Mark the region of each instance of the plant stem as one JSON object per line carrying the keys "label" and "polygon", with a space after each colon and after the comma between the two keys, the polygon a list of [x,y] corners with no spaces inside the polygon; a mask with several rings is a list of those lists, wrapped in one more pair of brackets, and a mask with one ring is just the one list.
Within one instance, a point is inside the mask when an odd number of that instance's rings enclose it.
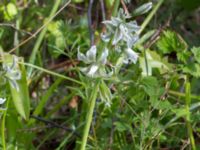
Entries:
{"label": "plant stem", "polygon": [[85,150],[87,142],[87,140],[89,133],[90,127],[92,122],[93,114],[95,106],[95,104],[97,96],[99,86],[99,82],[98,80],[95,84],[94,90],[92,92],[90,97],[90,101],[88,102],[90,102],[89,109],[88,114],[87,112],[86,122],[83,134],[81,146],[80,150]]}
{"label": "plant stem", "polygon": [[6,150],[6,146],[5,137],[5,114],[7,113],[4,112],[1,125],[1,132],[2,140],[3,150]]}
{"label": "plant stem", "polygon": [[189,109],[191,101],[191,91],[190,82],[186,81],[185,88],[186,97],[185,98],[186,104],[185,108],[187,113],[186,116],[186,122],[188,133],[190,140],[191,146],[193,150],[196,150],[195,140],[194,139],[192,126],[190,122],[190,111]]}
{"label": "plant stem", "polygon": [[149,74],[148,61],[146,53],[146,49],[144,47],[143,52],[144,52],[145,66],[147,75],[146,73],[147,77]]}
{"label": "plant stem", "polygon": [[117,14],[120,3],[120,0],[115,0],[112,13],[112,16],[116,16]]}
{"label": "plant stem", "polygon": [[164,1],[165,0],[159,0],[158,2],[151,12],[144,21],[142,25],[141,24],[141,28],[138,33],[139,34],[141,34],[145,28],[149,23],[159,8]]}
{"label": "plant stem", "polygon": [[[52,71],[38,66],[28,63],[23,62],[23,63],[20,64],[23,64],[32,68],[34,68],[44,72],[48,74],[62,78],[73,82],[84,86],[84,83],[81,82],[72,78],[66,76]],[[21,62],[17,62],[19,63]]]}
{"label": "plant stem", "polygon": [[[3,150],[6,150],[6,145],[5,132],[5,118],[6,120],[7,109],[6,109],[3,114],[3,116],[1,124],[1,134],[2,142]],[[7,100],[6,107],[7,108],[8,108],[9,100]]]}

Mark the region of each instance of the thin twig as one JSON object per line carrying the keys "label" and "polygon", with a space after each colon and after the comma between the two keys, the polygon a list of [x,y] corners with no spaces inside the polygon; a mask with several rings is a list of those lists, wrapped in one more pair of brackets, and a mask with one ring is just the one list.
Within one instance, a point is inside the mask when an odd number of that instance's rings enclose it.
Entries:
{"label": "thin twig", "polygon": [[112,118],[112,127],[110,132],[109,143],[108,150],[111,150],[112,147],[111,147],[113,143],[113,139],[114,131],[114,126],[113,122],[114,122]]}
{"label": "thin twig", "polygon": [[152,46],[150,45],[152,45],[159,39],[160,35],[163,31],[165,29],[169,26],[171,18],[171,16],[163,26],[158,28],[159,29],[155,31],[155,32],[150,39],[144,46],[145,50],[146,49],[150,47]]}
{"label": "thin twig", "polygon": [[94,0],[90,0],[89,2],[88,13],[88,25],[90,36],[90,44],[91,46],[94,45],[94,34],[92,26],[92,17],[91,12],[92,14],[92,8]]}
{"label": "thin twig", "polygon": [[124,10],[127,16],[129,16],[130,15],[127,7],[125,3],[124,4],[124,0],[120,0]]}
{"label": "thin twig", "polygon": [[85,11],[87,10],[79,6],[77,6],[73,4],[69,4],[69,8],[70,7],[80,10]]}
{"label": "thin twig", "polygon": [[81,137],[78,133],[73,130],[74,129],[68,128],[66,127],[58,124],[52,121],[45,119],[44,118],[32,115],[30,117],[42,122],[45,122],[43,123],[48,124],[52,126],[53,127],[59,128],[63,129],[68,132],[73,132],[75,136],[76,135],[77,137]]}
{"label": "thin twig", "polygon": [[68,4],[72,1],[70,0],[67,2],[66,3],[66,4],[58,10],[55,14],[56,15],[54,15],[50,18],[49,18],[47,22],[42,25],[38,30],[25,40],[20,43],[18,44],[20,45],[18,45],[10,50],[9,49],[9,53],[11,53],[17,49],[18,48],[25,44],[33,38],[45,28],[58,14],[67,6],[68,6]]}
{"label": "thin twig", "polygon": [[103,21],[106,20],[106,16],[105,9],[104,0],[100,0],[101,9],[102,13],[102,19]]}

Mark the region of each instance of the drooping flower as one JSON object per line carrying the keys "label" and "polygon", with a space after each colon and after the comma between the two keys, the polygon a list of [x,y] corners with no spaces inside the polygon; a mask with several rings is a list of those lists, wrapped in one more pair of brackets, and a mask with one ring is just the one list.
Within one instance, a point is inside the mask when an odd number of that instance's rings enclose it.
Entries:
{"label": "drooping flower", "polygon": [[100,77],[110,77],[112,75],[112,71],[108,73],[107,74],[106,67],[107,60],[108,54],[108,49],[106,48],[104,49],[99,58],[97,58],[97,49],[95,45],[94,44],[86,53],[86,55],[85,55],[78,50],[78,60],[82,61],[90,66],[81,68],[81,71],[88,76],[93,78]]}
{"label": "drooping flower", "polygon": [[131,48],[127,48],[126,50],[125,48],[125,57],[123,62],[126,64],[130,63],[129,62],[129,59],[132,63],[136,64],[137,61],[139,56],[138,57],[138,53],[134,52]]}
{"label": "drooping flower", "polygon": [[18,58],[15,56],[13,56],[13,60],[12,63],[3,63],[3,69],[5,73],[4,74],[5,78],[8,79],[8,80],[13,88],[17,88],[15,89],[19,90],[18,83],[17,85],[17,80],[20,80],[21,78],[21,72],[18,67]]}
{"label": "drooping flower", "polygon": [[6,100],[6,98],[0,98],[0,105],[4,103]]}

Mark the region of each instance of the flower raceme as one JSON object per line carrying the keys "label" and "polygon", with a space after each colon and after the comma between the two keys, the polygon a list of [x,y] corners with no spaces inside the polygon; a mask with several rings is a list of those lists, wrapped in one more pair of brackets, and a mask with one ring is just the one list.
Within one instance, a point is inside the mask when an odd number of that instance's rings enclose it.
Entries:
{"label": "flower raceme", "polygon": [[[114,47],[116,52],[120,53],[120,57],[123,58],[123,59],[122,63],[127,64],[130,62],[136,64],[137,61],[139,56],[138,55],[132,48],[139,39],[139,32],[141,28],[140,27],[135,20],[133,21],[128,21],[126,20],[131,18],[131,16],[127,14],[121,9],[120,9],[117,17],[111,17],[111,20],[106,20],[102,22],[106,27],[107,28],[106,32],[101,34],[101,38],[103,42],[108,43],[108,48],[110,43]],[[78,50],[78,60],[82,61],[90,66],[82,68],[81,67],[81,71],[86,75],[93,78],[96,77],[109,77],[113,75],[113,71],[107,73],[106,68],[107,58],[109,54],[107,49],[106,46],[98,59],[97,56],[97,47],[94,45],[87,51],[85,55]],[[133,15],[134,16],[135,16],[146,13],[147,12],[152,8],[152,4],[151,2],[143,5],[137,9],[135,11]]]}

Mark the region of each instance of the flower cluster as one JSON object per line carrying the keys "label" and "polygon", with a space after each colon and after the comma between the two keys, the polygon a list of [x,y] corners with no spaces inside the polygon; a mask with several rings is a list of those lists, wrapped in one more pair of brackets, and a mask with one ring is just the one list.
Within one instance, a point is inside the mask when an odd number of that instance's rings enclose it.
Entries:
{"label": "flower cluster", "polygon": [[[113,74],[112,68],[114,68],[115,73],[118,73],[118,71],[123,63],[127,64],[130,62],[136,64],[139,56],[138,55],[132,48],[139,39],[140,27],[137,23],[136,21],[126,21],[132,17],[123,12],[122,8],[119,12],[117,17],[111,17],[111,20],[109,20],[103,21],[107,29],[105,33],[101,34],[101,38],[104,43],[100,46],[103,49],[99,49],[100,55],[97,55],[97,49],[96,45],[93,45],[86,53],[86,54],[81,53],[78,48],[78,60],[83,62],[89,66],[80,69],[87,76],[93,78],[100,78],[98,77],[104,78],[111,77]],[[102,80],[99,86],[99,91],[101,100],[105,103],[106,106],[110,107],[111,103],[112,95],[110,89],[105,83],[103,80]],[[112,67],[109,69],[107,64],[108,64],[107,60],[109,55],[108,49],[108,47],[111,52],[110,48],[114,48],[114,52],[117,52],[117,61],[112,62],[112,59],[111,62],[113,63],[108,65]],[[152,4],[153,3],[149,3],[144,5],[138,9],[136,10],[135,14],[142,14],[149,10]]]}
{"label": "flower cluster", "polygon": [[[101,36],[102,40],[106,43],[111,43],[116,49],[116,51],[121,53],[124,59],[123,58],[123,63],[128,64],[130,60],[134,65],[137,61],[139,56],[136,52],[132,50],[132,48],[137,41],[138,41],[139,37],[138,31],[140,30],[140,25],[139,27],[137,23],[138,22],[134,21],[127,22],[126,19],[131,17],[132,16],[128,16],[122,11],[124,10],[120,10],[117,17],[113,17],[109,20],[103,21],[107,28],[107,32],[102,34]],[[85,55],[78,50],[78,60],[82,61],[90,66],[82,68],[81,67],[81,71],[85,74],[90,77],[110,77],[113,73],[114,72],[107,73],[105,65],[106,65],[108,54],[108,49],[106,48],[105,47],[99,59],[97,59],[97,49],[95,45],[94,45],[87,51]]]}

